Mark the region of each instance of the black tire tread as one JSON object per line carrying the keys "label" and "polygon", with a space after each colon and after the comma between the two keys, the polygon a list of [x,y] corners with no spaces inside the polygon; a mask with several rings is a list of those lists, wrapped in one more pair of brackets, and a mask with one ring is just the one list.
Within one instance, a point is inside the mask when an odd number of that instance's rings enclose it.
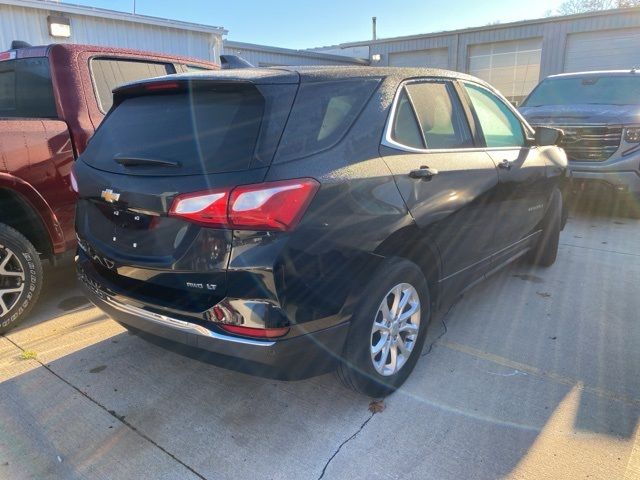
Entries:
{"label": "black tire tread", "polygon": [[0,318],[0,334],[3,334],[15,327],[27,317],[36,303],[41,291],[43,282],[43,269],[41,260],[33,244],[23,235],[18,231],[8,225],[0,223],[0,238],[5,237],[17,244],[22,246],[22,250],[27,250],[34,260],[34,264],[36,271],[36,275],[38,279],[32,299],[28,304],[21,314],[16,320],[9,324],[4,326],[1,325],[2,322]]}

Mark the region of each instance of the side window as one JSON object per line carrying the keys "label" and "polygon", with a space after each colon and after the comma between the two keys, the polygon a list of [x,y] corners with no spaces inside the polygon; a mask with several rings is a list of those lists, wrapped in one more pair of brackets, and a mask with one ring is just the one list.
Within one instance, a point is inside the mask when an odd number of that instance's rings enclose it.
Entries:
{"label": "side window", "polygon": [[27,118],[57,118],[57,114],[49,67],[48,58],[30,58],[13,60],[0,63],[0,117]]}
{"label": "side window", "polygon": [[419,125],[412,106],[405,88],[403,88],[399,98],[394,119],[393,118],[392,137],[396,142],[409,147],[423,149],[425,147]]}
{"label": "side window", "polygon": [[301,83],[284,132],[279,148],[276,162],[282,162],[317,153],[332,146],[341,140],[366,106],[373,93],[380,83],[379,79],[359,79],[353,80],[328,81]]}
{"label": "side window", "polygon": [[406,88],[415,109],[426,144],[427,149],[469,148],[473,146],[473,140],[462,105],[456,95],[448,84],[443,82],[410,83]]}
{"label": "side window", "polygon": [[150,62],[109,58],[95,58],[91,60],[91,67],[92,77],[100,110],[105,114],[111,107],[113,102],[112,93],[113,89],[123,84],[134,81],[175,73],[175,69],[172,64],[166,63]]}
{"label": "side window", "polygon": [[520,147],[525,145],[525,140],[521,123],[514,113],[499,99],[488,91],[480,87],[470,84],[465,84],[465,88],[470,98],[475,111],[483,133],[487,147]]}

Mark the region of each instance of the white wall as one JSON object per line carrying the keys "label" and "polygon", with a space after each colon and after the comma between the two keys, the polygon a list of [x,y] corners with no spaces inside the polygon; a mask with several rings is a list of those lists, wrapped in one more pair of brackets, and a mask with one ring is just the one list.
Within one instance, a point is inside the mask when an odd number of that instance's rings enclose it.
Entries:
{"label": "white wall", "polygon": [[137,49],[168,54],[188,56],[206,60],[217,61],[222,49],[222,39],[220,34],[149,24],[96,16],[82,15],[75,13],[63,13],[71,22],[71,37],[67,39],[51,38],[48,33],[47,16],[52,12],[48,9],[30,8],[0,3],[0,51],[8,49],[12,40],[22,40],[35,45],[44,45],[54,43],[75,43]]}

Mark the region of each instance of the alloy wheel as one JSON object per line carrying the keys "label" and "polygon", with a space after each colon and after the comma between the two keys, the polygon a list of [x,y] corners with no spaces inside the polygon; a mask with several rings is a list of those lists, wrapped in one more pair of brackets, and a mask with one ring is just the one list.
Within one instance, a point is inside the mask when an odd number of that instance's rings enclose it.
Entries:
{"label": "alloy wheel", "polygon": [[407,283],[402,283],[395,286],[386,294],[379,307],[374,319],[371,333],[370,352],[373,365],[376,371],[383,376],[391,376],[398,372],[407,362],[413,350],[417,340],[420,327],[421,309],[419,296],[415,288]]}
{"label": "alloy wheel", "polygon": [[15,253],[6,246],[0,245],[0,318],[4,317],[18,302],[25,287],[25,273],[23,267]]}

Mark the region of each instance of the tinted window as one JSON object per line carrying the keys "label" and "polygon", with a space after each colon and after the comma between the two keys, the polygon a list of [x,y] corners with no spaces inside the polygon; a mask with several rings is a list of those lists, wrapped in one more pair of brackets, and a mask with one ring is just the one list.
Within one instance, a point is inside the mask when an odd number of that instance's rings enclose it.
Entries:
{"label": "tinted window", "polygon": [[473,145],[472,136],[464,112],[456,94],[451,91],[451,87],[444,83],[429,82],[408,84],[406,88],[410,97],[419,120],[420,126],[428,149],[465,148]]}
{"label": "tinted window", "polygon": [[210,68],[202,67],[191,65],[183,65],[183,71],[186,72],[193,72],[193,73],[210,71],[212,69]]}
{"label": "tinted window", "polygon": [[94,136],[83,156],[83,160],[97,168],[112,171],[123,171],[123,167],[114,161],[114,157],[139,158],[179,162],[179,167],[137,167],[125,170],[132,174],[182,174],[230,172],[247,168],[251,163],[261,124],[265,100],[253,86],[217,86],[181,94],[157,94],[126,99],[108,115]]}
{"label": "tinted window", "polygon": [[101,111],[106,112],[111,108],[113,100],[112,95],[113,89],[123,84],[133,81],[175,73],[173,65],[166,63],[149,62],[128,60],[100,58],[96,58],[91,60],[91,69],[98,102]]}
{"label": "tinted window", "polygon": [[487,147],[499,147],[524,146],[524,136],[522,126],[519,120],[513,112],[499,99],[488,91],[480,87],[466,83],[465,86],[474,108],[483,133]]}
{"label": "tinted window", "polygon": [[532,107],[546,105],[604,104],[627,105],[635,105],[640,104],[640,77],[635,74],[627,76],[591,76],[579,78],[559,78],[547,79],[542,82],[538,86],[521,106]]}
{"label": "tinted window", "polygon": [[345,81],[333,81],[301,84],[279,149],[278,158],[280,162],[317,153],[330,147],[340,141],[354,122],[364,107],[379,83],[378,79],[358,79]]}
{"label": "tinted window", "polygon": [[406,91],[403,87],[400,95],[396,109],[396,115],[393,121],[392,134],[392,138],[397,142],[403,145],[415,148],[424,148],[423,138],[412,106]]}
{"label": "tinted window", "polygon": [[45,118],[56,118],[57,114],[49,67],[48,58],[29,58],[0,62],[0,117]]}

